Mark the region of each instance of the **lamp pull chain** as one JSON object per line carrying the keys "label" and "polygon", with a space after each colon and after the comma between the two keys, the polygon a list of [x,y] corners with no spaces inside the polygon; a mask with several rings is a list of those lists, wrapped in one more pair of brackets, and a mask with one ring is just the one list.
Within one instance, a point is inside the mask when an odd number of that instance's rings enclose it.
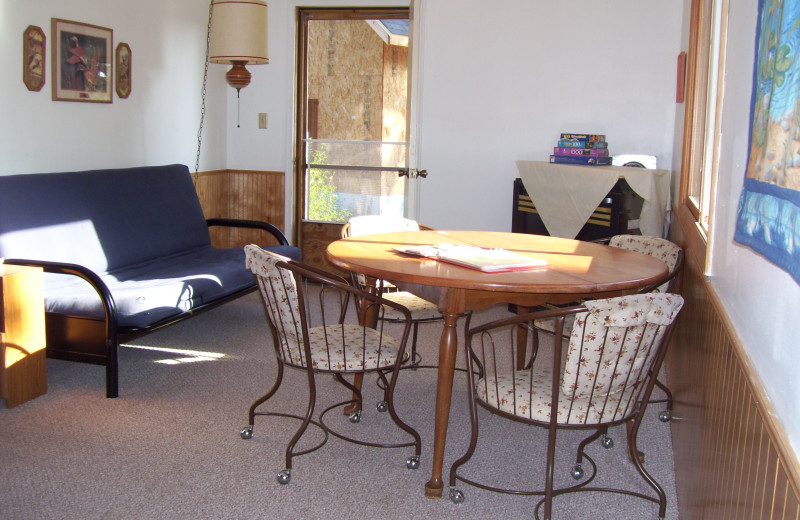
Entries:
{"label": "lamp pull chain", "polygon": [[210,38],[212,20],[213,6],[213,0],[209,5],[209,12],[206,43],[205,58],[203,81],[202,85],[201,104],[201,110],[199,126],[197,137],[197,148],[194,177],[194,183],[196,186],[201,152],[202,134],[206,109],[206,92],[208,73],[209,60]]}

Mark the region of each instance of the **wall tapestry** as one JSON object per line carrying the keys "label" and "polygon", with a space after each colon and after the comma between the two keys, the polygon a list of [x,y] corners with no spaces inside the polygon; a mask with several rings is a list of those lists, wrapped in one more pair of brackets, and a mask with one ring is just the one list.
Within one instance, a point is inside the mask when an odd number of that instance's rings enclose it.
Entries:
{"label": "wall tapestry", "polygon": [[751,106],[749,154],[743,190],[739,203],[734,240],[755,250],[786,271],[800,284],[800,0],[760,0]]}

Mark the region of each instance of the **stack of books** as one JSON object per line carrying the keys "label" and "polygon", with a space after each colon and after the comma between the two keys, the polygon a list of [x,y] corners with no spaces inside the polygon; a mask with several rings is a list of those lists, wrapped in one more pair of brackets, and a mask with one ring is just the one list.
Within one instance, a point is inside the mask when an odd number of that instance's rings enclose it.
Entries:
{"label": "stack of books", "polygon": [[597,134],[582,134],[562,133],[556,147],[554,147],[554,153],[550,157],[550,163],[565,164],[592,165],[592,166],[603,165],[610,165],[612,159],[609,153],[605,135]]}

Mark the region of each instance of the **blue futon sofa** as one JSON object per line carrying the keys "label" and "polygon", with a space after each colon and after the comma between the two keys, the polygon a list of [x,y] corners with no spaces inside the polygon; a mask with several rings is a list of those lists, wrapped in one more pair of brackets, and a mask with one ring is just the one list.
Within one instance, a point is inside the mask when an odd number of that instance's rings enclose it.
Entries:
{"label": "blue futon sofa", "polygon": [[264,229],[266,248],[299,260],[299,249],[290,245],[282,232],[269,222],[205,218],[188,167],[181,165],[59,173],[0,175],[0,255],[9,264],[41,266],[45,272],[45,297],[47,352],[49,357],[106,365],[106,396],[118,397],[118,345],[124,341],[185,318],[256,289],[254,278],[245,265],[243,248],[219,249],[212,246],[208,226],[219,225]]}

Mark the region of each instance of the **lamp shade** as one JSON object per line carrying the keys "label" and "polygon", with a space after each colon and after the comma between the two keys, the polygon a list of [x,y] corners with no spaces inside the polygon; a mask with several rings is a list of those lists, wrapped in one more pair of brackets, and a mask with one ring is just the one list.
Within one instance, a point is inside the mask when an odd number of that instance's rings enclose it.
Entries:
{"label": "lamp shade", "polygon": [[242,65],[255,64],[269,64],[268,49],[268,12],[267,3],[262,0],[213,0],[212,5],[212,17],[209,53],[209,61],[213,63],[233,63]]}

